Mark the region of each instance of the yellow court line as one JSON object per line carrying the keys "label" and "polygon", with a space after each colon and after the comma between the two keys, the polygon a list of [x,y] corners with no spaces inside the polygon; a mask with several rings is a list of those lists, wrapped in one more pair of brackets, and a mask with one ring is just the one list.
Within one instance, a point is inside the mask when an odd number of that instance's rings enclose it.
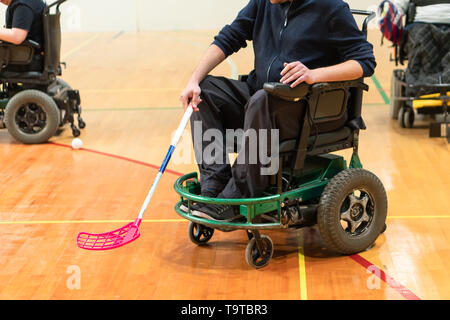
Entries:
{"label": "yellow court line", "polygon": [[[0,221],[0,225],[8,225],[31,224],[92,224],[113,223],[129,223],[135,220],[70,220],[64,221],[65,220],[61,221]],[[189,220],[183,219],[155,219],[151,220],[142,220],[143,223],[154,223],[175,222],[186,222]]]}
{"label": "yellow court line", "polygon": [[79,89],[82,90],[84,94],[85,93],[144,93],[148,92],[151,93],[155,92],[172,91],[178,91],[180,92],[184,89],[180,88],[135,88],[125,89],[121,88],[123,89]]}
{"label": "yellow court line", "polygon": [[429,216],[388,216],[387,219],[449,219],[450,217],[450,216],[446,215],[431,215]]}
{"label": "yellow court line", "polygon": [[303,234],[302,230],[299,230],[298,237],[299,242],[298,244],[298,248],[299,270],[300,292],[300,300],[308,300],[307,293],[306,266],[305,262],[304,249],[303,238]]}
{"label": "yellow court line", "polygon": [[100,36],[99,34],[95,34],[95,35],[85,41],[78,46],[69,51],[62,55],[61,59],[65,59],[77,51],[88,45],[91,42],[95,40]]}

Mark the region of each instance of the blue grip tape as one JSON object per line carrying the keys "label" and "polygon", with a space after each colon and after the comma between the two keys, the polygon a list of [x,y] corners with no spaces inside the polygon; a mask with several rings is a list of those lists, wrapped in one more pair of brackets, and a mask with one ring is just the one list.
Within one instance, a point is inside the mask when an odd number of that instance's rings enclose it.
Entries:
{"label": "blue grip tape", "polygon": [[174,152],[175,148],[176,147],[171,145],[167,154],[159,170],[159,172],[164,173],[165,170]]}

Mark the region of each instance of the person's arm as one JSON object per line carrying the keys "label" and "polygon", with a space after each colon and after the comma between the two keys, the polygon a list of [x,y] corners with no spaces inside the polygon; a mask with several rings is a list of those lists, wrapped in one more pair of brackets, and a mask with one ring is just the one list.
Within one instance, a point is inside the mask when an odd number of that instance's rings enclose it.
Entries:
{"label": "person's arm", "polygon": [[34,14],[31,8],[26,5],[20,4],[15,8],[11,28],[0,28],[0,40],[12,43],[18,45],[22,43],[27,37],[32,25],[34,17]]}
{"label": "person's arm", "polygon": [[366,39],[365,35],[359,29],[347,4],[343,4],[332,12],[328,23],[328,28],[329,36],[327,40],[330,45],[341,58],[345,62],[335,65],[311,70],[298,61],[289,63],[285,63],[285,67],[281,73],[281,82],[286,84],[291,83],[292,88],[303,82],[310,84],[320,82],[343,81],[354,80],[363,77],[368,77],[372,75],[376,66],[376,62],[373,52],[373,47]]}
{"label": "person's arm", "polygon": [[0,41],[4,41],[17,45],[21,44],[26,38],[28,34],[28,31],[23,29],[15,28],[9,29],[5,28],[1,28],[0,31]]}
{"label": "person's arm", "polygon": [[201,90],[199,86],[200,82],[217,66],[224,61],[226,57],[224,52],[216,44],[212,44],[208,49],[200,61],[197,67],[193,73],[186,87],[181,94],[180,99],[184,109],[186,109],[190,102],[193,106],[195,111],[197,111],[197,106],[201,101],[200,96]]}
{"label": "person's arm", "polygon": [[314,69],[313,70],[309,69],[300,62],[285,63],[285,67],[281,73],[282,78],[281,78],[280,82],[286,84],[293,82],[291,85],[292,88],[303,82],[310,84],[321,82],[343,81],[359,79],[363,76],[363,70],[360,64],[354,60],[350,60],[337,65]]}
{"label": "person's arm", "polygon": [[214,68],[226,59],[226,57],[246,46],[246,40],[252,40],[254,25],[258,9],[258,0],[250,0],[248,4],[241,10],[236,18],[231,25],[226,25],[214,39],[214,41],[208,49],[201,60],[190,79],[186,87],[181,94],[180,100],[185,110],[190,102],[194,107],[194,111],[198,111],[197,106],[201,101],[200,97],[201,91],[199,84]]}

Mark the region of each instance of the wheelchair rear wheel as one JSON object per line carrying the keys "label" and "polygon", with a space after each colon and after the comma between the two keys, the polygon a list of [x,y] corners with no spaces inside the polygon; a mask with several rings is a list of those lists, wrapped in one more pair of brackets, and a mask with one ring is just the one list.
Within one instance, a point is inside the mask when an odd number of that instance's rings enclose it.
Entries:
{"label": "wheelchair rear wheel", "polygon": [[8,103],[5,110],[5,124],[10,134],[17,140],[26,144],[38,144],[47,142],[56,132],[59,126],[60,112],[55,102],[50,96],[43,92],[36,90],[25,90],[14,95]]}
{"label": "wheelchair rear wheel", "polygon": [[385,230],[385,226],[387,213],[387,197],[386,192],[381,182],[375,175],[368,171],[363,169],[347,169],[335,176],[329,183],[325,189],[321,197],[318,210],[318,226],[322,237],[330,249],[343,254],[354,254],[363,251],[372,246],[380,234]]}

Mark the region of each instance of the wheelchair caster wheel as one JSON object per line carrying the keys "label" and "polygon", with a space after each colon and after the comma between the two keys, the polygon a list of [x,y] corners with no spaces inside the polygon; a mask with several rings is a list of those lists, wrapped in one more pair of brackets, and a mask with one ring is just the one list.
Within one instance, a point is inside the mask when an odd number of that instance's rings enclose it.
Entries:
{"label": "wheelchair caster wheel", "polygon": [[74,137],[79,137],[81,134],[80,130],[78,128],[74,127],[72,129],[72,133]]}
{"label": "wheelchair caster wheel", "polygon": [[212,237],[214,233],[214,229],[192,222],[189,223],[188,231],[188,235],[190,240],[195,244],[199,245],[203,245],[207,243]]}
{"label": "wheelchair caster wheel", "polygon": [[412,128],[414,124],[415,118],[414,110],[410,108],[402,108],[399,113],[398,116],[398,122],[401,128]]}
{"label": "wheelchair caster wheel", "polygon": [[273,247],[273,242],[268,236],[262,235],[259,240],[260,242],[258,246],[256,237],[253,237],[249,242],[247,246],[245,256],[246,254],[246,260],[249,266],[257,269],[265,267],[268,264],[272,257],[274,252]]}
{"label": "wheelchair caster wheel", "polygon": [[84,129],[86,127],[86,123],[80,118],[78,120],[78,124],[80,129]]}

